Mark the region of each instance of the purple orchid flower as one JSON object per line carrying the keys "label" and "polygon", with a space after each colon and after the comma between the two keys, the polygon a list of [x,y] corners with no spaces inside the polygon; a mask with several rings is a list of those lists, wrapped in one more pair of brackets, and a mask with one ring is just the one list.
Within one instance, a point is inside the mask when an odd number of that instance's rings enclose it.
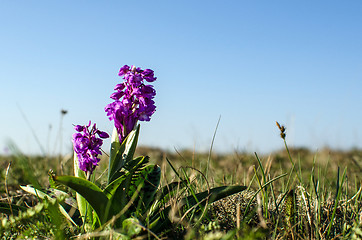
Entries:
{"label": "purple orchid flower", "polygon": [[73,134],[73,138],[74,150],[77,155],[78,159],[79,167],[82,171],[86,172],[88,176],[93,172],[97,165],[100,160],[97,156],[103,154],[100,150],[103,143],[103,139],[110,137],[106,132],[101,131],[97,129],[95,123],[90,129],[91,123],[89,120],[89,124],[83,126],[81,125],[77,125],[73,128],[78,132]]}
{"label": "purple orchid flower", "polygon": [[156,109],[155,103],[152,99],[157,94],[152,85],[145,85],[143,81],[149,82],[153,82],[157,79],[154,75],[154,71],[150,69],[143,70],[134,66],[130,67],[128,65],[124,65],[120,70],[118,74],[120,76],[125,80],[124,82],[116,85],[114,89],[116,91],[109,97],[115,101],[105,106],[105,110],[110,121],[113,121],[118,133],[120,142],[122,142],[125,138],[134,128],[138,121],[149,121]]}

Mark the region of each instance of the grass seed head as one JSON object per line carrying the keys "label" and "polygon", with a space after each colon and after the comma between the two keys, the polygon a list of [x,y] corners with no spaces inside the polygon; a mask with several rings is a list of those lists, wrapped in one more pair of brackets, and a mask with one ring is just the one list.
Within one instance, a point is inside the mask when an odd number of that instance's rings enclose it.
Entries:
{"label": "grass seed head", "polygon": [[276,124],[279,129],[281,133],[280,134],[281,138],[285,140],[286,134],[285,132],[286,130],[285,126],[281,125],[276,121]]}

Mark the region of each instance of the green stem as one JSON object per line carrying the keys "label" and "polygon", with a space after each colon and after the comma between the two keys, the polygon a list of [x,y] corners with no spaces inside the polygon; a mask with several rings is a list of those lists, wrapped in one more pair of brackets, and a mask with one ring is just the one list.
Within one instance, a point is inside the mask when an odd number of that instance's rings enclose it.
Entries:
{"label": "green stem", "polygon": [[[285,139],[284,140],[285,147],[287,151],[288,157],[292,165],[294,166],[294,164],[294,163],[291,156],[288,146]],[[301,178],[298,173],[298,171],[295,171],[300,184],[302,184],[302,182]],[[293,166],[292,172],[294,169],[294,168]]]}

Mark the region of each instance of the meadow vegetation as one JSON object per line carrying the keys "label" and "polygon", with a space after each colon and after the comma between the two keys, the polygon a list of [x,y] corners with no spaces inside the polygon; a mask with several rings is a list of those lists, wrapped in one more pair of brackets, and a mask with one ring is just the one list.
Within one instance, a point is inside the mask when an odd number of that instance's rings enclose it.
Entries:
{"label": "meadow vegetation", "polygon": [[[236,152],[228,154],[202,153],[186,150],[169,152],[147,147],[138,147],[135,156],[144,155],[150,156],[151,162],[160,166],[162,171],[161,186],[165,186],[178,179],[181,173],[191,181],[189,186],[192,191],[199,192],[222,185],[245,185],[247,189],[207,205],[207,214],[202,214],[203,209],[194,208],[181,210],[177,208],[177,201],[184,193],[181,188],[168,203],[176,210],[169,213],[173,222],[162,232],[154,236],[146,230],[136,236],[140,239],[146,238],[195,239],[360,239],[362,235],[362,174],[362,151],[357,149],[348,151],[337,151],[326,148],[314,153],[306,149],[285,149],[261,156],[256,154]],[[77,238],[81,239],[96,238],[107,239],[111,237],[124,239],[136,237],[133,233],[118,235],[117,229],[99,229],[90,234],[66,221],[54,206],[65,199],[41,199],[20,189],[20,185],[31,184],[42,189],[49,189],[48,170],[52,168],[55,173],[66,175],[73,175],[73,156],[46,157],[42,156],[25,156],[14,149],[14,154],[1,157],[1,190],[2,223],[1,227],[2,239],[42,238],[49,239]],[[96,183],[101,186],[106,184],[107,160],[104,156],[96,173]],[[10,212],[4,211],[10,203],[20,207]],[[73,217],[76,221],[77,213],[75,212]]]}

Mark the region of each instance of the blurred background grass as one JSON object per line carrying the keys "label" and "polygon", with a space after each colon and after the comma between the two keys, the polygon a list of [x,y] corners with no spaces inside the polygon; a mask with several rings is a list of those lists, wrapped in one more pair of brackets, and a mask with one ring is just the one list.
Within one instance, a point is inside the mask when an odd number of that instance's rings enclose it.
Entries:
{"label": "blurred background grass", "polygon": [[[150,156],[151,162],[158,164],[162,167],[165,181],[169,182],[175,175],[167,163],[166,158],[177,168],[184,166],[190,166],[199,170],[205,172],[210,158],[209,174],[208,180],[211,185],[232,184],[242,184],[248,186],[254,173],[253,169],[259,167],[255,154],[242,152],[236,152],[227,154],[207,153],[197,152],[185,149],[171,152],[156,148],[142,146],[137,148],[136,156],[142,155],[146,155]],[[294,161],[296,170],[300,172],[303,180],[307,183],[311,176],[312,168],[320,181],[324,181],[322,185],[334,189],[336,182],[338,167],[343,171],[346,167],[347,178],[353,191],[358,188],[362,178],[362,150],[356,149],[348,151],[339,151],[327,148],[323,149],[318,152],[312,152],[304,148],[290,149],[291,154]],[[1,193],[5,193],[5,179],[10,190],[18,190],[20,185],[31,184],[46,187],[49,185],[47,172],[51,168],[57,175],[73,175],[73,155],[49,157],[35,156],[29,156],[23,155],[17,150],[10,155],[4,156],[0,156],[1,176],[0,181],[0,189]],[[285,150],[281,150],[259,156],[266,172],[273,178],[286,172],[292,167]],[[108,163],[108,158],[106,154],[102,154],[99,166],[96,171],[97,177],[101,181],[106,174]],[[8,175],[6,177],[6,169],[11,161],[11,164]]]}

